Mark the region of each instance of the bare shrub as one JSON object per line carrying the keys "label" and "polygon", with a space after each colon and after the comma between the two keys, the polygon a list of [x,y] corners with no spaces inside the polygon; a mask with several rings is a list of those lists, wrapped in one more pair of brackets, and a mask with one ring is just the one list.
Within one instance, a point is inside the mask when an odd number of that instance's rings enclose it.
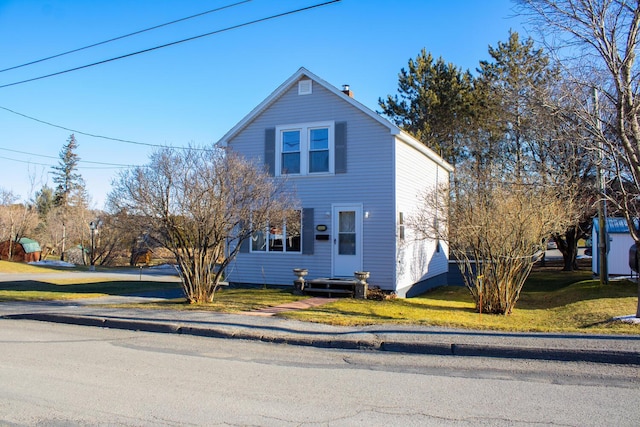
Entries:
{"label": "bare shrub", "polygon": [[[458,260],[465,284],[472,296],[480,313],[510,314],[518,300],[522,287],[534,264],[542,254],[546,246],[545,239],[552,233],[562,230],[571,219],[567,212],[572,212],[571,198],[552,187],[507,183],[493,183],[483,188],[476,186],[459,186],[455,199],[450,202],[446,190],[428,191],[422,197],[422,207],[408,219],[408,225],[417,231],[418,236],[441,239],[448,242],[453,256]],[[431,219],[436,208],[441,212],[448,212],[448,224],[434,223]]]}

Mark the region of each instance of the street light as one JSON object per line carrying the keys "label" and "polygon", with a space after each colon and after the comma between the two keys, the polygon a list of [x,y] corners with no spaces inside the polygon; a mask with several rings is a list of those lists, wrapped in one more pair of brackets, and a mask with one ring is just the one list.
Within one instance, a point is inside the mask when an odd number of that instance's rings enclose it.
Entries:
{"label": "street light", "polygon": [[95,271],[95,234],[97,230],[98,226],[98,225],[95,221],[91,221],[89,225],[90,226],[91,234],[91,243],[90,264],[90,271]]}

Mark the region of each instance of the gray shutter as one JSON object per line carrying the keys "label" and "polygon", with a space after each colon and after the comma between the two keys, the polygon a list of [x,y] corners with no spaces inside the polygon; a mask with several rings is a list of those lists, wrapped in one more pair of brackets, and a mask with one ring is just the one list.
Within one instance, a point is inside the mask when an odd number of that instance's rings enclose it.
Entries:
{"label": "gray shutter", "polygon": [[267,173],[271,176],[275,176],[276,137],[275,136],[275,128],[266,128],[265,131],[265,142],[264,157],[265,165],[267,169]]}
{"label": "gray shutter", "polygon": [[314,227],[314,208],[303,208],[302,213],[302,254],[312,255],[314,252],[314,240],[315,236]]}
{"label": "gray shutter", "polygon": [[338,174],[347,173],[347,135],[346,122],[337,122],[334,129],[335,135],[334,148],[335,146],[335,156],[334,163],[335,173]]}
{"label": "gray shutter", "polygon": [[249,253],[250,251],[250,243],[251,237],[248,237],[241,242],[239,252],[242,253]]}
{"label": "gray shutter", "polygon": [[[248,237],[240,242],[240,247],[239,252],[242,253],[249,253],[250,251],[250,245],[251,237]],[[245,225],[244,220],[239,227],[244,228]]]}

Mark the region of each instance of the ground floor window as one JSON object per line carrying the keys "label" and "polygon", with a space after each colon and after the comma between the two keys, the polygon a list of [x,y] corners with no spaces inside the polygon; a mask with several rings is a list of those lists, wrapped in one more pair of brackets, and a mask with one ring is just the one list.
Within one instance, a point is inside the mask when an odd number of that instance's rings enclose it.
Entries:
{"label": "ground floor window", "polygon": [[258,224],[254,225],[255,231],[252,236],[251,243],[251,252],[290,252],[297,253],[301,252],[301,238],[302,216],[300,210],[288,210],[279,215],[273,216],[268,220],[266,224]]}

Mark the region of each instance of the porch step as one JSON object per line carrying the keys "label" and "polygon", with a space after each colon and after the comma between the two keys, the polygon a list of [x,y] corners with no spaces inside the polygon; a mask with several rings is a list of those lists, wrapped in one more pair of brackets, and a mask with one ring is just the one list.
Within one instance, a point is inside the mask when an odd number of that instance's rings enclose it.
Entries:
{"label": "porch step", "polygon": [[313,295],[331,297],[353,297],[355,290],[356,280],[333,278],[319,278],[317,279],[313,279],[305,282],[304,293],[308,295]]}

